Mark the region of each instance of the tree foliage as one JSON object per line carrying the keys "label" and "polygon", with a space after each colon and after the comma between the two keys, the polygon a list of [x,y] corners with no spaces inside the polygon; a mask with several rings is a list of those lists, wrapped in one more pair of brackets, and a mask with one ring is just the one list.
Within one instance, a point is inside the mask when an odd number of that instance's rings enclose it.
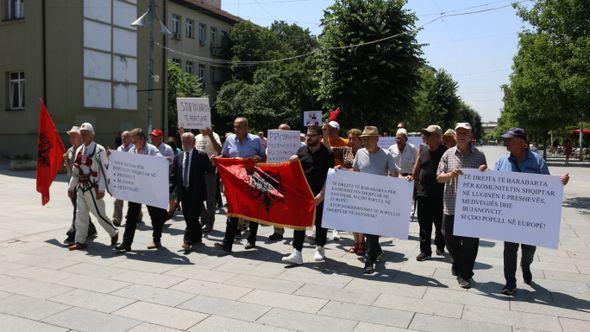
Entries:
{"label": "tree foliage", "polygon": [[[216,111],[227,126],[238,115],[247,117],[253,130],[264,130],[277,127],[281,123],[287,123],[294,128],[301,127],[303,121],[301,113],[305,110],[312,110],[320,107],[313,93],[317,88],[317,84],[313,79],[315,68],[314,62],[307,58],[290,61],[273,62],[254,66],[233,66],[232,71],[233,78],[222,86],[216,101]],[[288,24],[282,21],[273,23],[269,29],[261,28],[247,22],[238,23],[231,32],[232,51],[234,60],[270,60],[310,52],[317,46],[317,41],[308,29],[304,29],[294,24]]]}
{"label": "tree foliage", "polygon": [[[317,75],[320,83],[318,94],[326,109],[337,106],[342,108],[341,122],[346,126],[354,125],[391,123],[406,116],[411,108],[414,94],[418,85],[418,70],[423,64],[421,47],[416,40],[416,33],[412,32],[416,19],[414,14],[403,8],[406,0],[336,0],[334,4],[327,9],[322,20],[323,32],[319,39],[321,50],[319,54]],[[381,42],[361,47],[342,48],[366,42],[371,42],[394,35],[398,36]]]}
{"label": "tree foliage", "polygon": [[514,59],[513,71],[508,85],[503,86],[504,94],[504,107],[500,123],[502,127],[520,126],[537,133],[545,133],[549,130],[561,129],[590,117],[590,33],[590,2],[586,0],[563,0],[559,1],[539,0],[530,8],[517,5],[519,17],[531,25],[530,29],[525,30],[520,34],[518,52]]}

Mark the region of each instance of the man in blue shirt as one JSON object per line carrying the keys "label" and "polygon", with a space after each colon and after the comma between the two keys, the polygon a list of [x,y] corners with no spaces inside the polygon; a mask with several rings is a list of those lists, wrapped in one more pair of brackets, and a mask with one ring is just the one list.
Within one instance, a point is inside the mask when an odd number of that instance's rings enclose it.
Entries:
{"label": "man in blue shirt", "polygon": [[[249,127],[247,118],[239,117],[234,120],[234,130],[235,134],[230,135],[223,144],[221,155],[226,158],[239,158],[252,159],[256,162],[266,162],[266,152],[259,137],[248,133]],[[231,252],[234,240],[237,233],[238,221],[238,217],[229,217],[227,223],[225,236],[223,240],[223,244],[216,243],[215,247],[222,249],[226,253]],[[245,249],[251,249],[255,247],[255,243],[258,227],[258,223],[250,221],[250,232]]]}
{"label": "man in blue shirt", "polygon": [[[496,163],[495,170],[505,172],[518,172],[549,175],[549,169],[544,159],[539,154],[531,152],[528,145],[524,129],[518,128],[511,128],[501,137],[505,139],[505,144],[509,153],[501,157]],[[519,244],[510,242],[504,242],[504,271],[506,283],[501,292],[506,295],[512,295],[516,289],[516,279],[515,275],[516,271],[517,255]],[[525,284],[532,284],[532,275],[530,266],[534,258],[536,247],[531,245],[524,244],[520,244],[522,252],[521,263],[521,267]],[[569,174],[565,174],[561,179],[562,184],[565,185],[569,182]]]}

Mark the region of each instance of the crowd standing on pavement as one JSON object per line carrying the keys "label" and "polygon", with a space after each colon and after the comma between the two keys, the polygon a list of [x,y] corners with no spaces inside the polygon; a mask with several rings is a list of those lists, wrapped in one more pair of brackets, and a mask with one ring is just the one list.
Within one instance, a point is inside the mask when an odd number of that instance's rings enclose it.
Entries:
{"label": "crowd standing on pavement", "polygon": [[[416,146],[408,142],[408,134],[404,122],[400,122],[395,133],[395,144],[385,149],[379,147],[380,130],[374,126],[348,130],[346,139],[340,136],[340,124],[336,121],[328,121],[321,126],[309,126],[305,134],[301,134],[301,147],[291,159],[300,161],[307,182],[313,194],[316,207],[314,234],[308,235],[315,245],[314,261],[320,262],[326,259],[325,247],[329,231],[321,224],[327,174],[330,168],[402,178],[415,183],[414,197],[416,201],[420,244],[416,259],[424,262],[432,257],[432,233],[434,228],[435,255],[443,256],[447,250],[452,262],[449,273],[455,276],[460,287],[469,289],[472,285],[479,244],[479,239],[454,235],[453,231],[458,178],[464,169],[478,169],[484,173],[488,168],[486,157],[474,144],[472,128],[469,123],[461,122],[443,132],[440,126],[433,124],[421,130],[422,144]],[[180,146],[173,135],[164,142],[164,132],[159,129],[152,130],[148,135],[138,128],[120,132],[117,151],[168,159],[170,169],[169,187],[165,188],[170,198],[168,209],[146,205],[151,220],[153,241],[146,248],[155,249],[162,247],[162,230],[165,223],[180,209],[187,225],[180,246],[186,254],[202,245],[202,237],[213,230],[216,210],[222,207],[219,175],[215,166],[215,157],[251,159],[255,162],[266,162],[267,141],[263,132],[251,135],[248,119],[238,116],[233,123],[234,132],[226,135],[223,144],[219,135],[210,128],[201,129],[197,135],[180,127]],[[113,218],[106,216],[104,198],[107,187],[108,151],[94,140],[94,129],[91,123],[84,123],[67,131],[71,146],[63,156],[70,177],[68,193],[74,208],[74,217],[68,230],[65,242],[70,250],[87,250],[87,243],[96,237],[97,231],[90,217],[90,213],[109,236],[116,253],[122,254],[131,251],[137,225],[142,219],[142,203],[127,202],[123,238],[119,244],[119,229],[122,225],[124,201],[115,200]],[[525,130],[521,128],[511,128],[502,136],[508,151],[494,166],[496,171],[549,174],[547,164],[540,155],[530,150]],[[528,284],[532,282],[531,266],[535,250],[533,245],[504,242],[504,275],[507,282],[501,292],[507,295],[513,295],[517,285],[515,276],[518,247],[522,252],[521,266],[524,282]],[[377,273],[383,256],[379,235],[354,233],[354,244],[348,251],[364,259],[364,274]],[[227,217],[224,239],[214,244],[220,255],[231,255],[236,237],[241,236],[241,225],[247,223],[249,230],[244,249],[256,249],[258,223],[241,221],[236,217]],[[283,263],[296,266],[304,264],[302,251],[306,237],[305,230],[293,230],[292,253],[282,258]],[[285,228],[275,227],[268,240],[275,242],[285,237]],[[561,176],[562,185],[568,184],[569,174]],[[289,124],[280,124],[278,130],[291,130]],[[332,230],[334,241],[339,239],[338,230]]]}

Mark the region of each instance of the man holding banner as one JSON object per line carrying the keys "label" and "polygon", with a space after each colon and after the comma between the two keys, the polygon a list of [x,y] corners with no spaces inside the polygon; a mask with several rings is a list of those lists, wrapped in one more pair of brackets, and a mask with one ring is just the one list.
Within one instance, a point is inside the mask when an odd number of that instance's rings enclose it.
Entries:
{"label": "man holding banner", "polygon": [[[201,207],[201,223],[203,227],[203,233],[208,233],[212,231],[215,219],[217,187],[216,180],[217,182],[217,174],[214,167],[212,171],[205,174],[205,183],[207,190],[206,204]],[[195,138],[195,148],[200,151],[204,151],[210,159],[220,154],[222,149],[221,142],[219,135],[210,128],[199,129],[200,133]]]}
{"label": "man holding banner", "polygon": [[[495,170],[502,172],[517,172],[550,175],[549,170],[545,161],[540,155],[529,150],[525,130],[520,128],[511,128],[501,137],[505,139],[505,144],[509,152],[500,158],[496,163]],[[516,291],[516,282],[517,254],[519,243],[507,242],[504,242],[504,251],[503,255],[504,263],[504,275],[506,280],[506,284],[502,290],[502,294],[511,295]],[[530,266],[533,261],[536,247],[532,245],[523,244],[520,244],[521,250],[521,266],[524,282],[530,285],[532,282],[532,275]],[[562,184],[565,185],[569,182],[569,174],[565,174],[561,179]]]}
{"label": "man holding banner", "polygon": [[[141,203],[129,201],[124,235],[122,243],[116,249],[119,253],[131,251],[131,247],[142,207]],[[148,212],[152,223],[153,233],[153,242],[146,247],[149,249],[161,248],[161,238],[163,225],[168,218],[168,214],[166,209],[153,206],[147,205]],[[132,137],[132,142],[134,146],[128,153],[146,155],[158,157],[163,157],[158,148],[155,146],[146,142],[146,134],[139,128],[135,128],[130,133]],[[161,190],[167,190],[167,188],[161,188]]]}
{"label": "man holding banner", "polygon": [[[222,156],[228,158],[242,158],[251,159],[255,162],[266,161],[266,153],[258,136],[248,133],[249,127],[247,118],[239,117],[234,120],[234,134],[230,135],[224,143],[222,150]],[[216,243],[215,246],[227,253],[231,252],[232,248],[238,229],[238,217],[229,217],[226,226],[226,232],[223,240],[223,244]],[[246,249],[251,249],[255,247],[255,243],[258,227],[258,223],[250,221],[250,233],[247,240]]]}
{"label": "man holding banner", "polygon": [[[397,177],[399,174],[394,162],[393,156],[387,151],[378,147],[379,133],[377,127],[371,126],[366,126],[360,136],[364,146],[365,147],[358,150],[353,163],[353,171],[377,175]],[[375,265],[383,255],[383,251],[379,243],[379,235],[375,234],[366,234],[367,250],[365,254],[365,261],[364,274],[371,274],[375,272]]]}
{"label": "man holding banner", "polygon": [[[321,127],[317,126],[308,126],[306,146],[299,149],[296,156],[300,161],[308,183],[314,196],[314,202],[316,206],[315,216],[316,236],[316,251],[314,257],[314,261],[321,261],[325,259],[325,254],[324,247],[327,237],[327,229],[322,227],[323,203],[325,186],[328,170],[335,166],[335,160],[333,152],[327,148],[322,143],[323,133]],[[289,256],[281,258],[283,262],[293,265],[303,265],[302,250],[305,238],[305,229],[302,230],[294,230],[293,247],[293,252]]]}
{"label": "man holding banner", "polygon": [[472,136],[472,128],[469,123],[463,122],[456,125],[455,129],[457,142],[457,146],[449,149],[444,153],[439,163],[437,174],[437,182],[445,184],[443,195],[443,200],[444,204],[443,211],[443,233],[448,250],[453,260],[452,273],[457,276],[457,280],[461,288],[471,288],[471,279],[473,275],[473,269],[478,250],[479,242],[479,238],[455,236],[453,232],[454,225],[455,205],[457,193],[457,179],[464,168],[478,168],[483,171],[487,167],[486,157],[481,151],[471,144]]}

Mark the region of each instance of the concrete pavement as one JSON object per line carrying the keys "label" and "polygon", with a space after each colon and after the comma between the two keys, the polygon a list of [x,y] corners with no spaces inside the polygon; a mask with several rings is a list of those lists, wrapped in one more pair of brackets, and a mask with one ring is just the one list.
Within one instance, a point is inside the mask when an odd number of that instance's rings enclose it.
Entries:
{"label": "concrete pavement", "polygon": [[[376,275],[366,277],[362,271],[363,263],[345,250],[352,244],[351,234],[345,234],[341,242],[330,241],[326,247],[327,263],[312,262],[313,248],[307,244],[303,252],[306,263],[302,267],[286,268],[279,259],[290,251],[291,231],[287,230],[285,242],[265,243],[272,227],[260,227],[258,248],[251,251],[242,250],[246,240],[236,243],[233,256],[218,257],[212,243],[222,240],[225,216],[217,215],[215,230],[198,251],[185,255],[180,250],[184,222],[180,216],[167,223],[162,240],[165,247],[155,252],[145,249],[151,235],[149,220],[137,230],[133,253],[115,256],[108,244],[108,235],[99,227],[99,236],[85,252],[68,252],[61,244],[70,221],[72,211],[63,176],[51,188],[51,203],[42,208],[32,172],[9,172],[4,162],[0,169],[0,327],[7,331],[102,331],[237,331],[329,330],[342,331],[398,331],[404,329],[427,331],[454,331],[458,330],[499,331],[533,330],[556,331],[590,331],[590,168],[551,166],[552,174],[571,173],[571,183],[566,187],[559,250],[538,248],[533,266],[534,283],[532,287],[523,284],[518,272],[519,290],[513,298],[499,293],[504,283],[502,268],[502,243],[482,239],[476,266],[475,285],[471,290],[460,289],[451,275],[449,257],[436,257],[431,261],[418,262],[418,224],[412,222],[409,241],[382,239],[385,263]],[[499,147],[485,147],[490,166],[504,151]],[[107,197],[107,213],[112,214],[112,198]]]}

